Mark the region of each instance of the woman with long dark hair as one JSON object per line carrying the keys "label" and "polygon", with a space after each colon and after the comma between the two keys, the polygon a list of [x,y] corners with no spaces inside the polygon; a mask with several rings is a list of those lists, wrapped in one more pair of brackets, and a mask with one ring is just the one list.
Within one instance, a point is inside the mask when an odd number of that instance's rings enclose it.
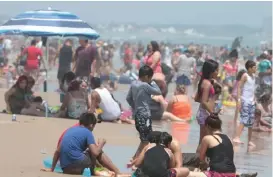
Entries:
{"label": "woman with long dark hair", "polygon": [[58,117],[66,117],[74,119],[78,119],[80,115],[87,111],[88,109],[88,98],[86,93],[81,89],[80,88],[81,82],[76,80],[71,81],[69,84],[68,90],[64,97],[62,105],[59,112]]}
{"label": "woman with long dark hair", "polygon": [[161,64],[161,55],[159,46],[157,42],[156,41],[152,41],[148,44],[147,49],[148,54],[145,59],[145,64],[149,66],[153,69],[154,73],[162,73]]}
{"label": "woman with long dark hair", "polygon": [[5,94],[5,101],[7,106],[6,111],[15,114],[20,114],[22,109],[23,109],[27,102],[26,101],[26,96],[28,83],[28,79],[27,76],[23,75],[19,77],[17,81]]}
{"label": "woman with long dark hair", "polygon": [[[205,61],[205,62],[202,69],[202,75],[198,85],[198,89],[195,97],[195,101],[200,103],[200,105],[197,113],[196,118],[200,127],[200,134],[199,143],[200,145],[201,141],[206,134],[205,123],[206,118],[212,113],[213,113],[214,108],[213,103],[211,105],[211,99],[212,101],[214,95],[213,80],[217,78],[219,65],[218,62],[215,61],[211,59],[209,59]],[[197,150],[198,151],[199,147]]]}

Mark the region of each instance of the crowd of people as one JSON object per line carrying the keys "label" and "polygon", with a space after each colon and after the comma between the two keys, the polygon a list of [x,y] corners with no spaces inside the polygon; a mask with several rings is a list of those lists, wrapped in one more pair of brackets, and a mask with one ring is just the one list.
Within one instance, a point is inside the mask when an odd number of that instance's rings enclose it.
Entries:
{"label": "crowd of people", "polygon": [[[103,151],[106,142],[103,138],[96,142],[92,132],[98,122],[109,122],[134,124],[140,139],[139,147],[127,167],[132,168],[136,177],[148,176],[153,177],[200,177],[204,176],[213,177],[258,176],[255,174],[238,174],[234,162],[233,144],[241,144],[240,137],[244,128],[248,127],[248,147],[256,146],[251,140],[253,131],[262,131],[271,132],[272,120],[272,94],[271,90],[272,78],[272,50],[266,50],[259,57],[245,60],[239,60],[239,54],[236,48],[227,53],[228,49],[222,48],[215,50],[210,54],[198,45],[174,46],[172,53],[166,44],[158,44],[155,40],[148,43],[146,52],[142,44],[132,47],[129,42],[122,43],[120,51],[120,57],[123,61],[124,66],[117,70],[113,68],[113,58],[115,54],[115,45],[101,41],[89,43],[88,39],[80,38],[78,48],[74,51],[72,40],[68,39],[51,55],[51,63],[59,62],[57,78],[59,82],[61,106],[57,107],[48,107],[40,96],[34,95],[32,89],[39,74],[39,69],[44,60],[42,52],[36,45],[37,41],[32,39],[30,47],[24,48],[18,57],[17,65],[22,67],[23,75],[19,76],[16,82],[5,94],[6,112],[14,114],[22,114],[36,116],[47,116],[75,119],[79,119],[79,123],[68,129],[60,137],[54,157],[51,169],[42,169],[46,171],[53,171],[58,161],[64,173],[71,174],[81,174],[85,168],[89,168],[93,175],[112,176],[131,176],[131,174],[122,174]],[[196,119],[200,127],[199,143],[196,148],[196,152],[189,154],[183,154],[180,150],[180,143],[167,132],[159,132],[153,131],[152,120],[163,120],[188,122],[194,116],[191,99],[199,104],[196,114]],[[125,75],[129,72],[137,74],[137,79],[132,80],[126,99],[129,105],[128,109],[114,97],[113,93],[118,87],[118,76]],[[221,114],[225,114],[226,102],[235,103],[234,123],[236,130],[232,141],[222,130]],[[168,101],[168,85],[173,82],[176,86],[173,95]],[[189,94],[189,87],[194,87],[194,95]],[[189,165],[185,163],[186,157],[192,159]],[[240,70],[240,61],[246,66]],[[191,167],[199,169],[199,172],[193,171]],[[238,128],[236,122],[240,114]]]}

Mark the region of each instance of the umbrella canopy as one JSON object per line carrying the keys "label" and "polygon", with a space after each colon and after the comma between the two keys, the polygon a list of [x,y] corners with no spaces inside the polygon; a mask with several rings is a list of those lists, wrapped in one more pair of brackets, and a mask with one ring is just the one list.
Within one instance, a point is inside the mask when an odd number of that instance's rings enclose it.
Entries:
{"label": "umbrella canopy", "polygon": [[30,36],[61,36],[65,37],[70,36],[80,36],[85,37],[89,39],[96,39],[100,36],[94,29],[85,22],[75,15],[71,13],[55,10],[51,10],[50,8],[47,10],[25,11],[27,12],[20,14],[13,18],[8,21],[1,26],[0,27],[0,34],[12,35],[17,34],[25,35]]}

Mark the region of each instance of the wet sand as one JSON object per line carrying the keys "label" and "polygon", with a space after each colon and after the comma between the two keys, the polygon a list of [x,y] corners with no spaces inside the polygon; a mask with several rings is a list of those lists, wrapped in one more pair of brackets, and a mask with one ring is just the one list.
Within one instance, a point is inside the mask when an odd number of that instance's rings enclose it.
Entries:
{"label": "wet sand", "polygon": [[[18,122],[11,122],[11,115],[5,114],[1,114],[0,125],[0,132],[1,146],[0,157],[2,158],[0,166],[1,173],[6,177],[12,177],[16,176],[27,177],[62,176],[70,176],[64,175],[48,173],[39,171],[43,166],[43,160],[45,157],[52,156],[56,147],[56,143],[60,135],[64,130],[77,122],[76,120],[61,119],[55,118],[46,118],[16,115]],[[131,157],[135,151],[139,142],[137,133],[133,125],[124,125],[108,123],[97,124],[94,133],[96,139],[104,138],[108,141],[104,151],[110,156],[115,164],[124,172],[129,172],[125,165]],[[235,146],[235,160],[236,166],[239,172],[258,172],[260,176],[269,177],[272,173],[272,145],[272,136],[268,133],[254,133],[253,139],[257,146],[252,152],[247,153],[246,145]],[[182,152],[194,152],[198,143],[199,133],[199,128],[195,120],[191,124],[153,122],[154,129],[163,130],[169,132],[182,143]],[[229,110],[221,117],[223,121],[223,131],[231,137],[234,129],[232,122],[234,110]],[[37,93],[47,100],[50,105],[59,105],[59,95],[53,92],[51,93]],[[114,93],[117,99],[123,103],[127,94],[128,86],[121,84],[119,91]],[[242,140],[246,143],[247,137],[247,130],[243,132]],[[0,89],[0,99],[4,100],[4,95],[5,89]],[[196,113],[197,104],[193,102],[193,113]],[[5,108],[5,104],[2,100],[0,103],[0,109]],[[170,96],[174,87],[172,84],[170,87]],[[46,154],[40,153],[45,150]]]}

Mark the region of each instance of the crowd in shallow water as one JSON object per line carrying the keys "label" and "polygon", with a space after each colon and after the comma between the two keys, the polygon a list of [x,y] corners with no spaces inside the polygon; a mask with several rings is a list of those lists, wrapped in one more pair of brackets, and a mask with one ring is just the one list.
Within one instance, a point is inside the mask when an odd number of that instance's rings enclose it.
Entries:
{"label": "crowd in shallow water", "polygon": [[[234,103],[235,107],[234,124],[236,125],[240,113],[240,122],[234,136],[233,143],[241,143],[240,138],[243,128],[248,127],[248,146],[255,146],[251,139],[252,131],[271,131],[272,114],[271,105],[272,50],[265,51],[258,57],[243,62],[245,66],[244,70],[239,69],[239,54],[235,49],[226,54],[225,48],[219,58],[212,59],[196,47],[182,48],[174,48],[172,55],[161,52],[163,47],[155,41],[148,43],[146,53],[143,46],[139,45],[139,51],[134,52],[129,43],[124,43],[120,56],[124,62],[124,67],[114,72],[113,65],[114,46],[104,43],[91,44],[85,39],[79,39],[80,46],[73,52],[72,42],[68,38],[56,53],[56,58],[59,58],[58,77],[61,92],[60,99],[63,104],[59,107],[54,107],[45,108],[43,99],[32,92],[40,65],[40,61],[42,55],[36,46],[36,41],[31,41],[31,47],[24,49],[20,57],[32,52],[36,55],[28,55],[23,70],[25,75],[20,76],[15,84],[5,93],[5,100],[7,104],[6,112],[37,116],[44,116],[48,110],[49,116],[79,119],[79,123],[66,131],[60,138],[57,149],[54,155],[52,169],[45,171],[53,171],[58,159],[64,173],[73,174],[81,174],[84,168],[90,168],[94,175],[123,175],[102,150],[106,142],[102,140],[95,142],[93,134],[91,132],[97,123],[101,121],[134,124],[136,129],[139,133],[141,142],[137,151],[128,166],[134,168],[136,176],[236,176],[236,170],[233,160],[234,155],[232,141],[221,130],[221,121],[218,114],[225,114],[226,107]],[[198,122],[200,126],[200,141],[196,153],[188,154],[181,154],[179,142],[166,132],[152,132],[152,120],[166,120],[186,122],[192,118],[191,98],[200,104],[196,116]],[[112,92],[118,89],[119,75],[128,77],[133,80],[126,99],[131,109],[125,109],[123,105],[114,98]],[[205,172],[193,172],[191,167],[187,169],[183,163],[185,156],[194,161],[189,165]],[[167,102],[168,85],[173,81],[177,85],[172,97]],[[189,86],[195,86],[196,95],[191,96],[188,92]],[[139,62],[133,60],[135,53]],[[158,164],[154,162],[155,157],[159,159]],[[210,171],[206,171],[206,162]],[[171,62],[165,62],[166,57]],[[132,73],[137,74],[136,79]],[[246,174],[254,176],[257,174]],[[219,66],[219,62],[224,64]],[[255,88],[259,82],[259,87]]]}

